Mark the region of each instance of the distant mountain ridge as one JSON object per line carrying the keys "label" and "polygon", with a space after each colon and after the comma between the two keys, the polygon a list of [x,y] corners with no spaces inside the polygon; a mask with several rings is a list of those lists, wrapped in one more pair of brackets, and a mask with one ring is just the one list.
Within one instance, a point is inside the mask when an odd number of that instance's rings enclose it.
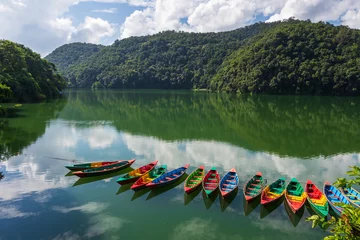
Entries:
{"label": "distant mountain ridge", "polygon": [[343,26],[334,26],[324,22],[316,23],[290,19],[282,22],[264,23],[258,23],[232,31],[215,33],[194,33],[167,31],[150,36],[134,37],[115,41],[111,46],[104,46],[80,43],[68,44],[60,47],[46,57],[49,61],[53,62],[72,87],[97,88],[142,88],[165,89],[195,89],[204,88],[216,91],[222,91],[244,93],[335,95],[360,95],[360,31]]}

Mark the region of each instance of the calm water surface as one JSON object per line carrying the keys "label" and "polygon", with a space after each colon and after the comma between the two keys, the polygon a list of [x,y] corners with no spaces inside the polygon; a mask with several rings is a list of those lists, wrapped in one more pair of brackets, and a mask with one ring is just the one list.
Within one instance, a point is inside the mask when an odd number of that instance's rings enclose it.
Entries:
{"label": "calm water surface", "polygon": [[[9,119],[0,119],[0,170],[5,176],[0,182],[0,239],[175,239],[320,239],[327,235],[320,229],[311,229],[310,223],[305,222],[305,218],[310,215],[306,208],[297,216],[289,214],[283,202],[270,208],[263,208],[256,202],[250,206],[244,203],[241,189],[245,181],[258,171],[262,171],[269,182],[283,176],[289,180],[294,176],[304,183],[309,178],[321,186],[324,180],[333,181],[347,172],[347,165],[360,165],[360,98],[265,96],[237,96],[186,92],[140,91],[69,91],[63,99],[48,103],[26,104]],[[184,195],[182,181],[158,191],[142,191],[136,194],[126,186],[121,188],[116,182],[117,176],[123,172],[100,178],[82,179],[68,175],[66,158],[86,161],[124,159],[136,158],[134,169],[155,159],[173,169],[191,163],[188,173],[203,164],[207,169],[216,165],[222,175],[233,166],[237,168],[241,181],[240,188],[236,197],[227,201],[220,200],[218,196],[209,200],[199,191],[189,196]]]}

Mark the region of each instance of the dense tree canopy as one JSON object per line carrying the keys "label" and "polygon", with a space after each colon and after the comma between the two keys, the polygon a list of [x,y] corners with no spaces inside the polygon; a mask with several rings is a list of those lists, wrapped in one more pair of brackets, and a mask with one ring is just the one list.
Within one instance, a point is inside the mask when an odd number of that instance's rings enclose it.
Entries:
{"label": "dense tree canopy", "polygon": [[[102,48],[99,52],[93,54],[83,53],[90,57],[74,64],[69,64],[68,68],[63,70],[63,75],[76,87],[87,87],[136,88],[167,88],[176,89],[206,88],[211,77],[215,74],[225,57],[229,55],[236,50],[249,38],[271,28],[280,23],[274,23],[268,24],[262,23],[258,23],[253,25],[232,31],[219,33],[192,33],[168,31],[150,36],[134,37],[116,41],[110,46]],[[45,58],[56,64],[60,62],[60,67],[64,66],[66,61],[73,61],[66,56],[73,54],[74,47],[76,50],[80,43],[64,45]],[[60,48],[62,54],[58,53]]]}
{"label": "dense tree canopy", "polygon": [[100,45],[93,44],[87,43],[72,43],[70,44],[66,44],[60,47],[55,50],[51,54],[46,57],[47,60],[55,64],[58,71],[62,74],[66,75],[66,70],[71,66],[79,64],[84,61],[92,55],[100,51],[104,46]]}
{"label": "dense tree canopy", "polygon": [[336,27],[329,24],[289,20],[279,25],[246,46],[241,48],[224,61],[221,69],[211,81],[211,88],[219,90],[262,93],[288,93],[322,95],[360,95],[360,31],[350,29],[344,26]]}
{"label": "dense tree canopy", "polygon": [[57,73],[54,65],[45,60],[41,59],[40,55],[27,48],[22,45],[5,40],[0,40],[0,102],[8,100],[21,101],[33,101],[42,99],[55,97],[59,95],[60,90],[66,87],[66,81]]}
{"label": "dense tree canopy", "polygon": [[341,26],[336,27],[330,24],[290,19],[282,22],[268,23],[259,23],[232,31],[216,33],[191,33],[168,31],[150,36],[136,37],[115,41],[111,46],[104,47],[78,43],[65,45],[56,50],[47,57],[61,68],[62,73],[74,87],[99,88],[153,88],[180,89],[205,88],[217,91],[264,93],[331,95],[360,95],[360,31]]}

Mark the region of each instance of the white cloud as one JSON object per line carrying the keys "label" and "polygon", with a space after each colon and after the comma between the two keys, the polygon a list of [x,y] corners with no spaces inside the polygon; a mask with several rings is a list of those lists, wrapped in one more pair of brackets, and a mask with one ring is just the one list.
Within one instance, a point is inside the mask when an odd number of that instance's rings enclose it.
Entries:
{"label": "white cloud", "polygon": [[343,24],[348,26],[352,28],[360,28],[360,6],[359,9],[354,9],[347,11],[345,15],[341,18]]}
{"label": "white cloud", "polygon": [[89,17],[87,16],[82,24],[79,25],[76,30],[73,36],[72,36],[74,41],[86,42],[95,43],[100,43],[100,40],[105,37],[109,37],[113,35],[115,33],[115,29],[114,28],[109,22],[104,20],[100,18],[95,18]]}
{"label": "white cloud", "polygon": [[147,159],[158,159],[160,164],[166,163],[169,169],[177,168],[188,163],[193,167],[197,167],[203,164],[208,169],[212,166],[217,166],[221,173],[234,167],[242,174],[244,181],[252,176],[258,171],[262,171],[270,182],[276,179],[280,176],[285,176],[288,180],[295,176],[300,181],[305,182],[308,178],[313,180],[316,184],[321,184],[326,180],[331,181],[335,181],[337,177],[344,176],[345,172],[348,171],[348,166],[356,165],[360,165],[360,154],[342,154],[326,158],[320,157],[307,160],[289,157],[281,157],[269,153],[261,152],[254,152],[235,146],[229,144],[210,141],[191,141],[179,144],[179,142],[167,142],[154,138],[139,136],[135,136],[124,133],[123,140],[127,147],[137,155],[143,156]]}
{"label": "white cloud", "polygon": [[12,206],[4,206],[0,207],[0,219],[5,219],[18,218],[22,218],[34,215],[37,215],[34,213],[26,212],[22,212],[17,209],[16,207]]}
{"label": "white cloud", "polygon": [[[341,1],[335,0],[193,0],[187,1],[165,0],[154,0],[154,5],[140,11],[136,11],[127,18],[121,27],[121,34],[120,38],[151,34],[166,30],[174,30],[204,32],[231,30],[251,23],[260,15],[269,17],[269,21],[273,21],[285,19],[292,17],[300,19],[310,19],[314,21],[329,21],[342,20],[343,23],[355,27],[359,27],[357,19],[360,6],[360,2],[356,0],[345,0]],[[339,18],[348,11],[347,16],[343,19]],[[183,19],[188,19],[185,23]]]}
{"label": "white cloud", "polygon": [[[359,18],[360,1],[356,0],[232,0],[190,0],[186,1],[170,0],[40,0],[3,0],[0,4],[0,21],[3,25],[0,29],[0,38],[8,39],[25,44],[43,55],[50,52],[60,45],[75,41],[80,41],[96,43],[104,43],[116,37],[116,27],[120,24],[120,38],[152,34],[165,30],[175,30],[201,32],[232,30],[254,22],[258,16],[265,16],[270,21],[282,20],[291,17],[302,19],[310,19],[314,21],[338,21],[351,27],[360,28]],[[75,25],[70,16],[65,16],[70,7],[81,2],[89,2],[91,1],[109,3],[125,3],[133,6],[146,7],[142,10],[136,10],[126,18],[125,22],[110,23],[105,19],[86,16],[80,24]],[[116,12],[116,8],[92,10],[95,12],[101,12],[112,13]]]}
{"label": "white cloud", "polygon": [[108,206],[109,205],[104,203],[98,202],[90,202],[88,203],[80,206],[69,208],[59,206],[55,206],[54,205],[53,210],[56,211],[63,213],[68,213],[74,211],[80,211],[86,213],[99,213],[106,209]]}
{"label": "white cloud", "polygon": [[90,224],[92,224],[86,231],[85,236],[86,238],[90,238],[98,236],[103,234],[109,231],[112,231],[120,229],[124,224],[129,223],[129,221],[125,220],[115,217],[109,215],[105,215],[101,214],[90,219]]}
{"label": "white cloud", "polygon": [[117,8],[112,8],[108,9],[100,9],[92,10],[92,12],[101,13],[115,13],[117,12]]}

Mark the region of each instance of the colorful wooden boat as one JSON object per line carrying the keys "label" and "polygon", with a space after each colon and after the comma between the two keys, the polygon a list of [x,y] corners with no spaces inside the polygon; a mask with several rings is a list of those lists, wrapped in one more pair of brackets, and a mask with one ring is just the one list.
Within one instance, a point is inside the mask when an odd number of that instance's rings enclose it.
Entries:
{"label": "colorful wooden boat", "polygon": [[172,183],[178,180],[185,174],[187,169],[190,165],[191,164],[188,164],[183,167],[178,168],[168,172],[151,181],[151,182],[146,185],[147,187],[152,188],[161,187]]}
{"label": "colorful wooden boat", "polygon": [[70,165],[66,165],[65,167],[69,169],[71,171],[79,171],[87,169],[96,168],[100,167],[107,166],[119,163],[127,160],[117,160],[119,161],[115,161],[99,162],[91,162],[78,164]]}
{"label": "colorful wooden boat", "polygon": [[305,187],[305,191],[307,195],[307,199],[310,206],[313,211],[321,217],[324,218],[328,215],[329,207],[329,205],[325,196],[317,187],[315,184],[314,184],[309,180],[307,180]]}
{"label": "colorful wooden boat", "polygon": [[186,193],[190,193],[197,189],[201,184],[203,180],[205,175],[204,166],[201,166],[198,168],[189,175],[185,181],[184,188],[184,189]]}
{"label": "colorful wooden boat", "polygon": [[205,176],[202,184],[204,192],[205,192],[207,196],[211,195],[218,187],[220,182],[220,177],[215,167],[214,167],[210,169],[210,170]]}
{"label": "colorful wooden boat", "polygon": [[223,198],[230,195],[238,186],[239,182],[239,179],[235,168],[232,168],[221,180],[219,185],[220,191],[221,194]]}
{"label": "colorful wooden boat", "polygon": [[96,168],[86,169],[82,171],[79,171],[73,172],[73,175],[76,175],[81,178],[86,177],[98,176],[115,172],[126,168],[132,165],[135,161],[135,159],[131,160],[125,161],[118,162],[120,163],[108,165]]}
{"label": "colorful wooden boat", "polygon": [[345,196],[350,203],[354,206],[358,208],[360,208],[360,193],[353,188],[340,188],[340,190]]}
{"label": "colorful wooden boat", "polygon": [[343,208],[334,204],[338,204],[340,203],[345,204],[350,204],[350,203],[345,196],[339,190],[329,183],[330,182],[325,181],[323,189],[324,194],[326,197],[328,201],[330,206],[336,214],[340,217],[341,217],[343,210]]}
{"label": "colorful wooden boat", "polygon": [[266,183],[266,179],[264,179],[261,172],[259,172],[251,178],[244,186],[243,191],[246,201],[251,201],[257,197],[261,195],[262,191],[264,188]]}
{"label": "colorful wooden boat", "polygon": [[306,194],[303,188],[296,178],[292,178],[287,187],[285,193],[285,197],[290,209],[293,213],[296,213],[303,207],[306,200]]}
{"label": "colorful wooden boat", "polygon": [[128,173],[117,179],[117,183],[118,183],[121,185],[126,184],[131,182],[135,182],[137,180],[142,176],[145,174],[149,173],[152,169],[153,170],[158,162],[157,160],[138,168],[133,170]]}
{"label": "colorful wooden boat", "polygon": [[167,165],[162,165],[157,168],[154,169],[148,173],[147,173],[138,179],[131,187],[132,190],[137,191],[147,187],[145,186],[153,180],[166,173]]}
{"label": "colorful wooden boat", "polygon": [[266,186],[262,192],[261,197],[261,203],[262,205],[266,205],[271,203],[278,199],[279,199],[284,195],[285,191],[285,180],[284,178],[280,178],[268,186]]}

